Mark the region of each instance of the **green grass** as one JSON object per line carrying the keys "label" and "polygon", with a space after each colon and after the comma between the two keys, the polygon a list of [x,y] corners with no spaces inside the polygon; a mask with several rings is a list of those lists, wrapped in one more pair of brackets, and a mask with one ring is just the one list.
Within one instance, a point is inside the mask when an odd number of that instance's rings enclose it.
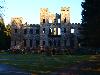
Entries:
{"label": "green grass", "polygon": [[38,72],[36,73],[42,72],[46,72],[53,71],[59,68],[65,68],[69,66],[70,65],[74,64],[78,62],[90,60],[91,55],[71,55],[73,56],[69,55],[58,55],[50,56],[35,54],[28,54],[24,55],[18,54],[5,54],[7,53],[3,54],[1,52],[0,57],[0,59],[6,59],[4,60],[0,60],[0,63],[12,65],[18,68],[20,68],[26,71],[33,72]]}

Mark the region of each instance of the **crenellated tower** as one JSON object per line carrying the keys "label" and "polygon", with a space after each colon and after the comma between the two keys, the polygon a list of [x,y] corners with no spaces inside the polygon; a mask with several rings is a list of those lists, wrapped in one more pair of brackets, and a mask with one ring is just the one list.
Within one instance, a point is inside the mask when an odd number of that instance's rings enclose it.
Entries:
{"label": "crenellated tower", "polygon": [[22,22],[23,18],[21,17],[13,17],[15,18],[11,18],[11,25],[15,25],[18,29],[19,28],[22,26]]}
{"label": "crenellated tower", "polygon": [[23,39],[22,30],[23,24],[22,23],[22,19],[23,21],[22,17],[14,17],[12,18],[11,19],[11,48],[16,48],[17,49],[21,48],[22,44],[22,37]]}
{"label": "crenellated tower", "polygon": [[67,24],[70,23],[70,7],[61,7],[61,22],[62,24],[67,23]]}
{"label": "crenellated tower", "polygon": [[40,25],[47,24],[49,22],[48,19],[49,15],[48,17],[48,8],[41,8],[40,11]]}

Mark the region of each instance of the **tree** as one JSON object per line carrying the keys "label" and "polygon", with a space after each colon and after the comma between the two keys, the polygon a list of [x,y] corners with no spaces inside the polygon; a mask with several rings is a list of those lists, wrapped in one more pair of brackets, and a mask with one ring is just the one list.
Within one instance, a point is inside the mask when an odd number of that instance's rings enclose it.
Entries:
{"label": "tree", "polygon": [[10,48],[11,38],[11,26],[10,25],[6,25],[6,28],[4,24],[0,22],[0,49],[9,49]]}
{"label": "tree", "polygon": [[11,44],[11,25],[7,24],[9,25],[6,25],[5,30],[6,31],[4,31],[6,35],[5,36],[6,48],[7,49],[9,49]]}
{"label": "tree", "polygon": [[7,34],[4,33],[5,27],[0,21],[0,50],[3,49],[5,49],[6,45],[5,35]]}
{"label": "tree", "polygon": [[82,34],[83,38],[81,44],[82,42],[82,46],[96,48],[100,47],[100,33],[99,35],[100,29],[100,3],[99,5],[100,1],[100,0],[83,0],[85,1],[81,3],[83,4],[81,4],[83,9],[82,12],[82,22],[81,26],[82,24],[82,29],[80,33]]}

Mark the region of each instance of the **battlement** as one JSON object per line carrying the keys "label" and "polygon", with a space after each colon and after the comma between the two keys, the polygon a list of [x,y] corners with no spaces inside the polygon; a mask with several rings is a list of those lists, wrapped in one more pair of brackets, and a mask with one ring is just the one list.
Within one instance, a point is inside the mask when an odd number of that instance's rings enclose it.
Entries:
{"label": "battlement", "polygon": [[41,24],[28,24],[31,26],[39,26]]}
{"label": "battlement", "polygon": [[70,9],[70,7],[61,7],[61,11],[65,11]]}
{"label": "battlement", "polygon": [[45,12],[49,11],[48,10],[48,8],[40,8],[40,11]]}
{"label": "battlement", "polygon": [[72,25],[80,25],[82,23],[69,23]]}

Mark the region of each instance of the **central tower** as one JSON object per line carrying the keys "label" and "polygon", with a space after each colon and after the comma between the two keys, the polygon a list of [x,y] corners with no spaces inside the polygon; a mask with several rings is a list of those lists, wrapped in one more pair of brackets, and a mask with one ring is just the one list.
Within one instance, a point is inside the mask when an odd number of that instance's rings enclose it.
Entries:
{"label": "central tower", "polygon": [[70,23],[70,7],[61,7],[61,22],[62,24],[67,23],[67,24]]}
{"label": "central tower", "polygon": [[49,19],[48,12],[48,8],[41,8],[40,11],[40,25],[45,24],[49,23],[48,22],[48,17]]}

